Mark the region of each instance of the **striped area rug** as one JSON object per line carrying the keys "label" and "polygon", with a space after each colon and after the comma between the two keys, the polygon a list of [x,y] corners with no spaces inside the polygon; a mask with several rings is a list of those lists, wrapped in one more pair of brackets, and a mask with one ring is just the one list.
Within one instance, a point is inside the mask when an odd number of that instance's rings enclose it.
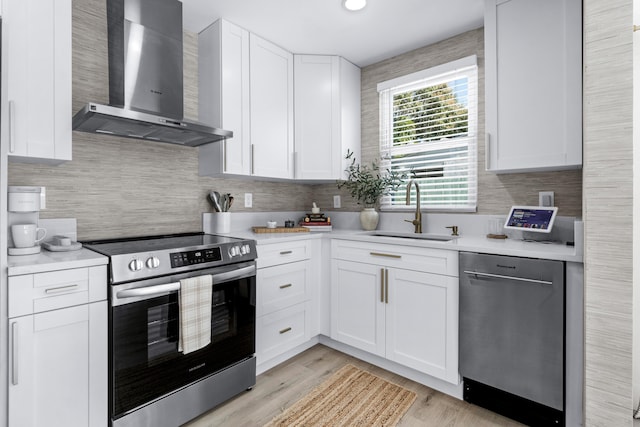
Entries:
{"label": "striped area rug", "polygon": [[264,427],[323,426],[367,426],[394,427],[416,399],[416,393],[375,376],[352,365],[348,364],[342,368],[308,394],[270,422]]}

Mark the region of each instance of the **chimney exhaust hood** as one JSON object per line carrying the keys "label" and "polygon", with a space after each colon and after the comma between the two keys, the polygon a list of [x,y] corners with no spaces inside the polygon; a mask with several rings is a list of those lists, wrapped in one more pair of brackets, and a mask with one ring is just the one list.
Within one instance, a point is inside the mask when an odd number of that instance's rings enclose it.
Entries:
{"label": "chimney exhaust hood", "polygon": [[194,147],[232,137],[234,133],[201,123],[183,120],[183,54],[182,3],[177,0],[107,0],[109,71],[109,106],[90,102],[73,116],[73,130],[177,144]]}

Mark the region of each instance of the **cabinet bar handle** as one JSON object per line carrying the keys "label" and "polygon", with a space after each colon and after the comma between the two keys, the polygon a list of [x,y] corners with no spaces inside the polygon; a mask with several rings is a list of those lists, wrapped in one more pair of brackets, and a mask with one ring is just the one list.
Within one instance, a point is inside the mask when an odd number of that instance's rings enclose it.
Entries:
{"label": "cabinet bar handle", "polygon": [[292,328],[291,327],[287,327],[287,328],[280,330],[279,333],[282,334],[286,333],[292,330]]}
{"label": "cabinet bar handle", "polygon": [[388,298],[389,294],[388,288],[389,286],[388,281],[388,277],[389,273],[388,269],[385,269],[385,303],[388,304],[389,300]]}
{"label": "cabinet bar handle", "polygon": [[485,135],[485,170],[490,170],[490,133],[487,132]]}
{"label": "cabinet bar handle", "polygon": [[533,279],[518,277],[502,275],[488,273],[484,273],[473,271],[466,271],[465,269],[464,273],[467,274],[481,277],[501,279],[518,281],[537,284],[549,285],[553,285],[553,281],[549,281]]}
{"label": "cabinet bar handle", "polygon": [[11,330],[12,338],[11,336],[12,354],[11,381],[12,385],[18,385],[18,373],[19,369],[18,362],[19,355],[18,354],[18,349],[19,345],[18,338],[18,322],[13,322],[11,326]]}
{"label": "cabinet bar handle", "polygon": [[373,256],[385,257],[399,259],[401,258],[401,255],[387,254],[386,253],[370,252],[370,255]]}
{"label": "cabinet bar handle", "polygon": [[44,293],[49,294],[61,293],[69,291],[78,287],[78,284],[72,284],[74,285],[70,285],[46,289]]}
{"label": "cabinet bar handle", "polygon": [[13,100],[10,100],[8,106],[8,112],[9,118],[8,122],[9,128],[9,143],[10,141],[9,150],[10,153],[14,153],[15,149],[15,134],[14,136],[15,128],[15,104]]}
{"label": "cabinet bar handle", "polygon": [[384,298],[385,278],[385,274],[384,276],[385,269],[383,268],[381,268],[380,273],[381,273],[380,282],[380,295],[381,303],[384,303]]}
{"label": "cabinet bar handle", "polygon": [[255,174],[254,161],[254,149],[255,145],[253,144],[251,144],[251,149],[250,154],[251,160],[250,158],[251,168],[251,173],[252,175]]}
{"label": "cabinet bar handle", "polygon": [[225,139],[222,146],[223,150],[223,171],[226,172],[227,172],[227,140]]}
{"label": "cabinet bar handle", "polygon": [[293,253],[293,251],[289,250],[287,251],[282,251],[281,250],[280,255],[287,255]]}
{"label": "cabinet bar handle", "polygon": [[282,289],[288,288],[292,286],[292,284],[290,283],[288,284],[280,285],[279,288]]}

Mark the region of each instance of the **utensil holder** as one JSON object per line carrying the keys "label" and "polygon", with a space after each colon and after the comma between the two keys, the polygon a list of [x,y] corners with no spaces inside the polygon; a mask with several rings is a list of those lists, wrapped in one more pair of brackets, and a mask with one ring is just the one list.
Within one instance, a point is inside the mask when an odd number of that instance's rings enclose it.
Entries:
{"label": "utensil holder", "polygon": [[229,233],[231,229],[231,219],[230,212],[218,212],[213,214],[213,233]]}

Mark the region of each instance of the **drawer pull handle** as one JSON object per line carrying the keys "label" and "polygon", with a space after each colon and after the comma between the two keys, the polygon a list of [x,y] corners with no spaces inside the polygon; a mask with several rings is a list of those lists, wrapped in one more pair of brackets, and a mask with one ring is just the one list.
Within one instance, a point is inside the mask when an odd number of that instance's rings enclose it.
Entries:
{"label": "drawer pull handle", "polygon": [[282,289],[288,288],[292,286],[292,284],[290,283],[288,284],[280,285],[279,288]]}
{"label": "drawer pull handle", "polygon": [[72,290],[78,288],[78,284],[72,284],[74,285],[70,285],[46,289],[45,292],[47,294],[53,294],[67,292]]}
{"label": "drawer pull handle", "polygon": [[370,255],[373,256],[386,257],[390,258],[401,259],[401,255],[387,254],[386,253],[370,252]]}
{"label": "drawer pull handle", "polygon": [[279,333],[282,334],[286,333],[292,330],[292,328],[291,327],[287,327],[287,328],[280,330]]}
{"label": "drawer pull handle", "polygon": [[287,255],[293,253],[293,251],[291,250],[287,250],[289,251],[282,251],[281,250],[280,255]]}
{"label": "drawer pull handle", "polygon": [[383,268],[381,268],[380,273],[380,302],[383,303],[384,303],[384,299],[385,279],[385,269]]}

